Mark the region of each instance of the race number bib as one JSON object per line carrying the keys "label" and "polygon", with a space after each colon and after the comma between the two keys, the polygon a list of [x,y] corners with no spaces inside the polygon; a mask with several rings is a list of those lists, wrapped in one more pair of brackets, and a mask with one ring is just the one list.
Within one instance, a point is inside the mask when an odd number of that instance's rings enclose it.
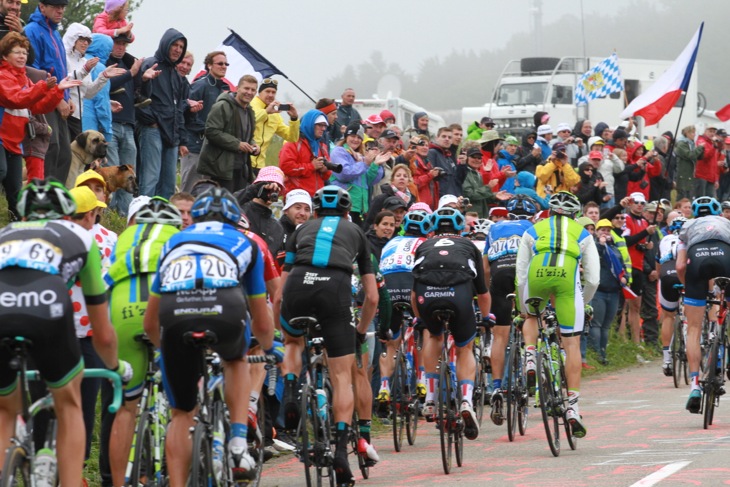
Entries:
{"label": "race number bib", "polygon": [[205,255],[185,255],[171,261],[164,269],[161,276],[161,292],[172,292],[180,290],[190,290],[198,288],[220,288],[233,287],[239,284],[236,265],[215,256]]}
{"label": "race number bib", "polygon": [[493,260],[505,255],[514,254],[518,252],[521,236],[513,236],[507,239],[500,239],[492,242],[488,251],[488,256],[489,260]]}
{"label": "race number bib", "polygon": [[59,269],[63,255],[62,250],[54,245],[42,239],[30,239],[28,240],[16,240],[4,242],[0,245],[0,269],[3,268],[13,266],[43,271],[55,275],[59,274]]}

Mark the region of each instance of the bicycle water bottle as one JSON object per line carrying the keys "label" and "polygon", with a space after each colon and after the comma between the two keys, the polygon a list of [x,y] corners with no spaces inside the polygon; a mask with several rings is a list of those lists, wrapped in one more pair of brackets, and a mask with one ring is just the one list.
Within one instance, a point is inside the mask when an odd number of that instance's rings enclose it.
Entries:
{"label": "bicycle water bottle", "polygon": [[213,434],[213,441],[212,445],[213,455],[213,466],[214,476],[217,480],[221,478],[223,471],[223,463],[225,451],[224,448],[224,439],[221,425],[218,425]]}
{"label": "bicycle water bottle", "polygon": [[57,459],[53,450],[46,448],[42,448],[37,452],[35,460],[33,472],[35,479],[35,487],[53,487],[56,485]]}
{"label": "bicycle water bottle", "polygon": [[327,411],[328,407],[328,402],[326,392],[322,389],[316,389],[317,402],[318,408],[317,413],[319,417],[323,422],[327,422],[328,413]]}
{"label": "bicycle water bottle", "polygon": [[413,355],[411,352],[407,352],[406,354],[406,358],[407,380],[407,384],[412,385],[413,381]]}
{"label": "bicycle water bottle", "polygon": [[566,358],[567,356],[565,350],[562,348],[560,348],[560,352],[562,360],[562,363],[565,364],[566,362]]}

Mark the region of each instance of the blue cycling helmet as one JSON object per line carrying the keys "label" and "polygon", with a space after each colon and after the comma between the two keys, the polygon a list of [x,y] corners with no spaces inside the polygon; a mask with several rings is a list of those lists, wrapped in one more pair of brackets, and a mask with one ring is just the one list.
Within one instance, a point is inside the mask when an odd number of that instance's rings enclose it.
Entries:
{"label": "blue cycling helmet", "polygon": [[194,202],[191,209],[191,215],[196,222],[203,221],[216,220],[236,226],[241,218],[241,210],[236,199],[227,189],[218,187],[213,187],[208,189],[199,195]]}
{"label": "blue cycling helmet", "polygon": [[675,233],[679,231],[682,227],[688,220],[684,217],[676,217],[669,226],[668,229],[670,232]]}
{"label": "blue cycling helmet", "polygon": [[721,215],[721,205],[715,198],[704,196],[695,199],[692,203],[692,211],[695,218],[712,215]]}
{"label": "blue cycling helmet", "polygon": [[406,233],[418,234],[425,236],[431,232],[431,219],[429,214],[423,210],[409,211],[404,216],[402,225]]}
{"label": "blue cycling helmet", "polygon": [[505,206],[511,219],[528,219],[538,212],[536,203],[529,197],[525,195],[516,195],[508,200]]}
{"label": "blue cycling helmet", "polygon": [[463,214],[458,210],[451,207],[441,207],[431,215],[432,226],[432,230],[443,233],[453,233],[462,231],[465,227],[466,220]]}
{"label": "blue cycling helmet", "polygon": [[328,185],[318,190],[312,199],[313,210],[319,214],[331,214],[344,215],[352,207],[351,199],[349,193],[344,189],[334,185]]}

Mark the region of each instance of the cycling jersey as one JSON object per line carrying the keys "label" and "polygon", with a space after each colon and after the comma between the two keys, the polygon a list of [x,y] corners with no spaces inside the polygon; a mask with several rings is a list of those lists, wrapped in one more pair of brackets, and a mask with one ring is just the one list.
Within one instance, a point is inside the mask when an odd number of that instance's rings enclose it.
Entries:
{"label": "cycling jersey", "polygon": [[441,287],[459,284],[473,280],[478,294],[487,293],[481,255],[475,246],[467,239],[459,236],[441,235],[432,238],[421,244],[416,252],[416,260],[413,273],[415,279],[424,284]]}
{"label": "cycling jersey", "polygon": [[682,248],[686,249],[698,243],[710,240],[715,240],[730,243],[730,220],[721,216],[711,215],[687,221],[680,230],[679,237],[681,242]]}
{"label": "cycling jersey", "polygon": [[301,265],[310,266],[318,268],[339,269],[351,274],[353,262],[357,262],[361,275],[372,274],[373,270],[370,258],[370,249],[366,236],[359,227],[346,219],[338,216],[328,216],[308,221],[299,226],[291,236],[287,239],[284,271],[289,272],[294,266]]}
{"label": "cycling jersey", "polygon": [[676,270],[676,265],[677,249],[679,242],[679,236],[676,234],[669,234],[662,238],[659,243],[659,252],[657,259],[660,266],[659,277],[660,277],[659,296],[660,306],[667,311],[674,311],[678,308],[679,292],[674,286],[680,283]]}
{"label": "cycling jersey", "polygon": [[489,262],[495,261],[505,256],[510,255],[516,256],[521,238],[525,231],[533,226],[529,220],[505,220],[490,226],[483,254],[487,256]]}
{"label": "cycling jersey", "polygon": [[266,290],[263,278],[263,258],[256,244],[229,224],[217,222],[203,222],[194,224],[171,237],[165,245],[160,258],[159,271],[156,275],[152,290],[155,294],[202,289],[215,289],[233,287],[243,284],[248,297],[265,297]]}
{"label": "cycling jersey", "polygon": [[[581,333],[584,325],[584,302],[590,301],[596,291],[600,277],[600,262],[594,240],[588,231],[572,219],[559,215],[554,215],[537,223],[523,234],[518,252],[516,268],[516,284],[523,310],[534,315],[534,310],[525,305],[526,299],[532,297],[543,297],[542,308],[546,305],[550,297],[554,295],[557,316],[562,332],[568,336]],[[579,263],[582,264],[585,286],[581,293]]]}
{"label": "cycling jersey", "polygon": [[264,281],[268,282],[273,279],[280,277],[281,274],[279,266],[268,247],[264,239],[250,230],[244,230],[242,233],[254,241],[258,246],[262,253],[264,261]]}
{"label": "cycling jersey", "polygon": [[708,280],[717,277],[730,277],[730,221],[721,216],[712,215],[689,220],[680,228],[678,250],[687,250],[687,264],[685,278],[685,303],[692,306],[705,306],[708,289]]}
{"label": "cycling jersey", "polygon": [[421,244],[427,240],[423,237],[405,236],[397,236],[386,243],[382,251],[379,266],[381,273],[385,276],[393,273],[406,272],[410,272],[413,268],[415,264],[415,255],[416,251]]}
{"label": "cycling jersey", "polygon": [[143,320],[146,311],[153,279],[158,267],[160,254],[164,245],[172,235],[180,231],[171,225],[153,224],[138,224],[129,227],[120,235],[111,257],[111,266],[104,279],[110,286],[110,317],[117,334],[119,360],[124,360],[131,364],[133,369],[133,377],[125,386],[125,398],[130,401],[141,395],[149,361],[148,348],[134,337],[144,333]]}

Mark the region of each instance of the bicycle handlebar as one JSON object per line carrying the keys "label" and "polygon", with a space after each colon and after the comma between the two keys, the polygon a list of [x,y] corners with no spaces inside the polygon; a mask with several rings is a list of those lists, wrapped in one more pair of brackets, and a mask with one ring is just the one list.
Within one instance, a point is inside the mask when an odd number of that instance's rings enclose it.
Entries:
{"label": "bicycle handlebar", "polygon": [[256,364],[263,363],[272,364],[276,364],[277,359],[275,355],[248,355],[247,360],[249,364]]}
{"label": "bicycle handlebar", "polygon": [[[119,374],[114,371],[106,369],[99,369],[91,368],[91,369],[83,369],[84,377],[89,378],[101,378],[109,380],[112,384],[114,390],[114,394],[112,403],[108,409],[110,413],[116,413],[122,405],[123,395],[123,389],[121,377]],[[41,378],[40,373],[36,370],[31,370],[26,373],[27,380],[40,380]]]}

